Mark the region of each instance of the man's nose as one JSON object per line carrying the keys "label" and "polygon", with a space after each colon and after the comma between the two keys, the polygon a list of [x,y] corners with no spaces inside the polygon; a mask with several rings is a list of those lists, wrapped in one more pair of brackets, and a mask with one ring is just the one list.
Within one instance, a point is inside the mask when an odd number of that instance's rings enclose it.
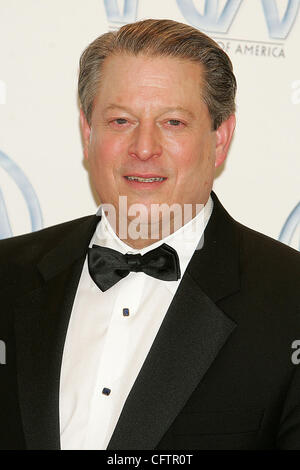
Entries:
{"label": "man's nose", "polygon": [[140,124],[135,130],[132,137],[132,141],[129,148],[129,155],[135,158],[142,160],[147,160],[154,157],[159,157],[162,153],[162,147],[160,142],[159,131],[156,127],[148,124]]}

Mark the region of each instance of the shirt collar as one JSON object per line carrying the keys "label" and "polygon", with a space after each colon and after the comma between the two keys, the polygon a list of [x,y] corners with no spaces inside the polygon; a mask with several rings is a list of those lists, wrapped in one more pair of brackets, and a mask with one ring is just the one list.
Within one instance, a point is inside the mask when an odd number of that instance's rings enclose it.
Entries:
{"label": "shirt collar", "polygon": [[[208,201],[196,216],[173,233],[142,249],[135,249],[131,247],[118,237],[109,223],[105,214],[100,205],[97,211],[97,215],[101,215],[101,220],[97,226],[94,235],[91,240],[90,247],[94,244],[110,248],[118,251],[124,254],[128,253],[135,254],[139,253],[143,255],[149,251],[152,250],[165,243],[175,249],[179,258],[181,274],[181,279],[193,254],[196,249],[201,249],[204,238],[204,231],[213,210],[213,201],[210,195]],[[165,281],[166,287],[174,294],[179,284],[180,280],[176,281]]]}

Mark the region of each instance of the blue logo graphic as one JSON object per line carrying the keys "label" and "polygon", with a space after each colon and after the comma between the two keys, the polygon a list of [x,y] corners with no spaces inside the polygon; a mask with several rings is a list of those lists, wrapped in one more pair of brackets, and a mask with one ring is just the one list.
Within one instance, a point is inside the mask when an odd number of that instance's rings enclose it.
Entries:
{"label": "blue logo graphic", "polygon": [[227,0],[227,1],[220,15],[218,12],[219,0],[205,0],[204,13],[202,16],[197,10],[193,0],[176,0],[179,8],[184,16],[190,24],[201,30],[223,33],[227,32],[238,10],[242,0]]}
{"label": "blue logo graphic", "polygon": [[283,17],[280,22],[277,6],[276,0],[262,0],[262,4],[269,32],[269,36],[272,38],[282,39],[286,38],[296,18],[300,4],[299,0],[289,0],[286,10]]}
{"label": "blue logo graphic", "polygon": [[[30,217],[32,232],[42,228],[43,224],[41,211],[37,196],[30,182],[22,171],[7,155],[0,151],[0,165],[11,177],[21,192],[26,202]],[[5,202],[2,192],[0,187],[0,239],[7,238],[13,236],[9,220]]]}
{"label": "blue logo graphic", "polygon": [[104,0],[104,5],[106,10],[107,18],[110,23],[117,23],[122,24],[134,22],[136,21],[136,17],[138,2],[138,0],[124,0],[124,8],[122,14],[120,11],[117,0]]}
{"label": "blue logo graphic", "polygon": [[[227,0],[221,13],[218,12],[219,8],[219,0],[205,0],[204,15],[200,14],[195,5],[195,0],[176,0],[178,6],[182,14],[190,24],[199,29],[210,32],[222,33],[226,33],[231,25],[236,14],[243,0]],[[299,8],[300,0],[289,0],[284,14],[282,20],[280,20],[276,0],[261,0],[264,14],[270,38],[282,39],[286,38],[289,33],[296,18]]]}
{"label": "blue logo graphic", "polygon": [[[291,246],[293,237],[296,231],[300,226],[300,202],[299,202],[289,215],[283,227],[279,236],[279,241],[280,241]],[[298,242],[298,248],[300,252],[300,238]]]}

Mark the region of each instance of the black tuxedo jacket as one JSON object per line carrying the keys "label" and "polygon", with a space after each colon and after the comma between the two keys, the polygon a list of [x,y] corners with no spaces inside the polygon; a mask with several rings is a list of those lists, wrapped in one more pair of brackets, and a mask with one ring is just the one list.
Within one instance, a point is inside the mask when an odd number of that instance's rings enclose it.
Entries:
{"label": "black tuxedo jacket", "polygon": [[[204,234],[204,247],[194,254],[140,372],[126,401],[108,447],[113,450],[130,449],[300,449],[300,366],[292,362],[293,340],[300,340],[300,253],[232,220],[213,192],[214,209]],[[1,241],[0,288],[1,292],[0,339],[6,343],[6,364],[0,365],[0,447],[4,449],[60,449],[59,418],[59,381],[64,343],[75,294],[89,243],[100,217],[89,216],[33,233]]]}

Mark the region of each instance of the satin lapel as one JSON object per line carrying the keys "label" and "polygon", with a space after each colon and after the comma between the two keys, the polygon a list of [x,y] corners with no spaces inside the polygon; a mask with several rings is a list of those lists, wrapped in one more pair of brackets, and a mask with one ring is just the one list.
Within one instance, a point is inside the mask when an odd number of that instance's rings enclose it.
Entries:
{"label": "satin lapel", "polygon": [[216,305],[216,301],[239,290],[238,259],[238,238],[236,234],[235,224],[213,193],[214,210],[205,233],[205,242],[202,250],[196,251],[185,273],[142,368],[126,401],[114,432],[107,448],[108,450],[137,449],[154,449],[170,426],[215,359],[237,325]]}
{"label": "satin lapel", "polygon": [[50,251],[40,262],[38,268],[44,279],[40,288],[35,289],[16,301],[15,308],[15,323],[17,367],[20,406],[27,449],[60,449],[59,410],[59,389],[60,373],[63,349],[70,315],[88,244],[99,220],[99,217],[90,217],[72,231],[55,249]]}
{"label": "satin lapel", "polygon": [[212,363],[228,337],[235,327],[234,323],[219,310],[216,306],[201,290],[187,273],[182,281],[157,335],[150,351],[125,404],[119,420],[107,449],[154,449],[202,378]]}
{"label": "satin lapel", "polygon": [[202,248],[195,251],[187,270],[191,276],[197,283],[210,299],[216,302],[238,291],[240,287],[240,271],[239,267],[240,261],[240,234],[239,225],[227,212],[221,204],[214,192],[211,193],[214,204],[213,212],[204,233],[203,238],[199,244]]}

